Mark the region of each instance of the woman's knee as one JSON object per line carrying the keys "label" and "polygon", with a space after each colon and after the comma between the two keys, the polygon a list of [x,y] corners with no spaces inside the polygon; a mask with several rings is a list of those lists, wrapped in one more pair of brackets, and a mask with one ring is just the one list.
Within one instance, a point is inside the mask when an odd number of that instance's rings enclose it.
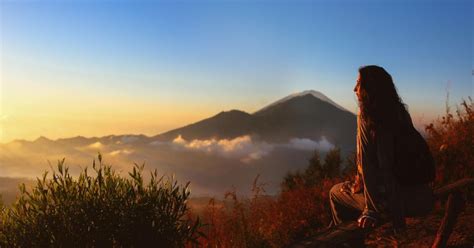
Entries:
{"label": "woman's knee", "polygon": [[334,199],[338,197],[337,196],[341,194],[341,190],[343,185],[343,183],[338,183],[340,184],[336,184],[330,189],[329,193],[330,199]]}

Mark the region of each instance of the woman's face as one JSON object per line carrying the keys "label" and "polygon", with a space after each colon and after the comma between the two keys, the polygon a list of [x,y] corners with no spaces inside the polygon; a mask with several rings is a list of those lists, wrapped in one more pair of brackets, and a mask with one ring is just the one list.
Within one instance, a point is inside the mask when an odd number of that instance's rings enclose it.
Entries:
{"label": "woman's face", "polygon": [[355,93],[359,102],[361,102],[362,101],[361,96],[361,89],[360,85],[361,83],[361,79],[360,72],[357,77],[356,86],[355,84],[354,91]]}

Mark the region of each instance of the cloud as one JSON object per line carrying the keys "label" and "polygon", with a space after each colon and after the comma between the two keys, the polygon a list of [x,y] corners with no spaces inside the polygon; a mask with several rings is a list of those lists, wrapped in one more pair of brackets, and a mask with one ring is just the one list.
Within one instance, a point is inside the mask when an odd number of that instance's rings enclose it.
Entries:
{"label": "cloud", "polygon": [[109,153],[109,155],[114,156],[123,154],[124,155],[129,155],[133,153],[135,151],[128,149],[118,149],[120,150],[115,150]]}
{"label": "cloud", "polygon": [[[181,134],[172,141],[175,148],[199,151],[228,158],[236,158],[245,163],[249,163],[254,160],[258,160],[272,152],[276,148],[281,148],[279,147],[301,150],[313,150],[317,149],[321,151],[326,151],[334,147],[324,136],[319,142],[304,138],[303,139],[295,138],[291,139],[288,143],[278,143],[272,144],[265,142],[256,142],[252,140],[251,136],[247,135],[242,136],[232,139],[209,139],[201,140],[197,139],[189,141],[183,139]],[[158,143],[152,142],[153,145],[162,145],[162,142]]]}
{"label": "cloud", "polygon": [[279,183],[287,171],[301,169],[307,165],[308,151],[315,149],[329,149],[334,146],[324,138],[317,141],[301,138],[292,138],[288,142],[274,143],[265,142],[248,135],[244,135],[233,139],[207,139],[187,140],[180,136],[171,141],[150,141],[149,145],[144,142],[124,143],[118,144],[102,140],[92,139],[85,143],[52,143],[47,145],[25,141],[19,141],[7,144],[0,144],[0,174],[11,177],[33,177],[40,176],[44,170],[50,170],[47,161],[52,161],[53,165],[58,159],[66,158],[66,164],[70,165],[71,173],[76,176],[80,167],[90,165],[92,159],[96,158],[99,150],[104,156],[104,161],[114,166],[120,174],[130,170],[134,162],[146,162],[148,169],[158,169],[160,173],[169,174],[174,173],[183,181],[191,181],[195,193],[221,194],[232,185],[236,186],[239,192],[248,192],[248,186],[257,174],[261,174],[270,185],[267,192],[277,192],[279,188]]}
{"label": "cloud", "polygon": [[154,146],[158,146],[165,145],[169,144],[169,142],[161,141],[153,141],[149,143],[150,145]]}
{"label": "cloud", "polygon": [[291,139],[288,145],[291,149],[292,148],[300,150],[312,150],[327,151],[335,147],[334,146],[333,144],[332,144],[323,136],[319,142],[314,141],[310,139],[304,138],[295,138]]}
{"label": "cloud", "polygon": [[105,146],[100,142],[99,141],[94,143],[93,143],[87,146],[86,148],[93,149],[101,149]]}
{"label": "cloud", "polygon": [[221,156],[227,158],[235,158],[240,159],[243,161],[249,161],[259,159],[267,154],[273,150],[273,146],[267,143],[263,142],[254,143],[249,135],[245,135],[232,139],[219,139],[221,140],[213,139],[200,140],[196,139],[191,141],[188,141],[179,136],[172,141],[172,142],[175,147],[187,149],[192,150],[200,151]]}
{"label": "cloud", "polygon": [[179,135],[179,136],[175,138],[172,142],[172,143],[177,144],[178,144],[182,145],[187,143],[187,141],[183,139],[181,135]]}

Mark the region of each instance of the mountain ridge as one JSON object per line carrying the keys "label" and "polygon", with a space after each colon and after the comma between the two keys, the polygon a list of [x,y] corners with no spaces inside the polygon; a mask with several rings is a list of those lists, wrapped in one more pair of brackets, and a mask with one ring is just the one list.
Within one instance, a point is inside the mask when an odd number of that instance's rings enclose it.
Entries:
{"label": "mountain ridge", "polygon": [[331,104],[344,111],[346,111],[351,112],[346,109],[333,101],[321,92],[314,90],[304,90],[306,91],[298,92],[294,93],[280,99],[270,104],[255,112],[253,113],[255,114],[276,105],[292,99],[293,98],[302,96],[307,95],[311,95],[323,101],[325,101]]}
{"label": "mountain ridge", "polygon": [[[255,139],[271,142],[285,142],[293,138],[307,138],[317,141],[325,137],[333,144],[340,147],[344,150],[350,150],[355,148],[356,116],[351,112],[342,107],[320,92],[313,90],[308,90],[297,93],[293,93],[274,102],[253,113],[249,113],[234,108],[228,111],[222,111],[213,116],[198,121],[193,123],[151,136],[140,134],[110,135],[99,137],[90,137],[78,136],[53,140],[42,136],[31,142],[38,143],[50,143],[84,145],[96,142],[107,144],[134,143],[134,142],[147,143],[155,141],[171,141],[180,136],[187,140],[202,139],[231,139],[248,134]],[[19,142],[23,143],[28,141],[16,140],[9,143]]]}
{"label": "mountain ridge", "polygon": [[186,140],[205,139],[233,139],[245,135],[249,135],[256,139],[268,142],[286,142],[294,138],[307,138],[318,141],[324,137],[337,146],[346,151],[355,149],[356,116],[319,92],[309,90],[287,96],[251,114],[238,110],[223,111],[213,116],[191,124],[156,135],[151,138],[163,141],[170,141],[179,136]]}

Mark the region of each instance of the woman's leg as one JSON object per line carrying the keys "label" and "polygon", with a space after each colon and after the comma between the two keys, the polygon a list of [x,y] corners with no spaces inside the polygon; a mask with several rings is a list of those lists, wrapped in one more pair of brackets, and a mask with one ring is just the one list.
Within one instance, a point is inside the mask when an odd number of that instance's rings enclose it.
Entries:
{"label": "woman's leg", "polygon": [[336,225],[349,220],[355,220],[359,217],[365,206],[365,201],[364,197],[362,193],[353,194],[349,192],[341,191],[343,183],[339,183],[332,187],[329,194],[331,210],[333,222]]}

